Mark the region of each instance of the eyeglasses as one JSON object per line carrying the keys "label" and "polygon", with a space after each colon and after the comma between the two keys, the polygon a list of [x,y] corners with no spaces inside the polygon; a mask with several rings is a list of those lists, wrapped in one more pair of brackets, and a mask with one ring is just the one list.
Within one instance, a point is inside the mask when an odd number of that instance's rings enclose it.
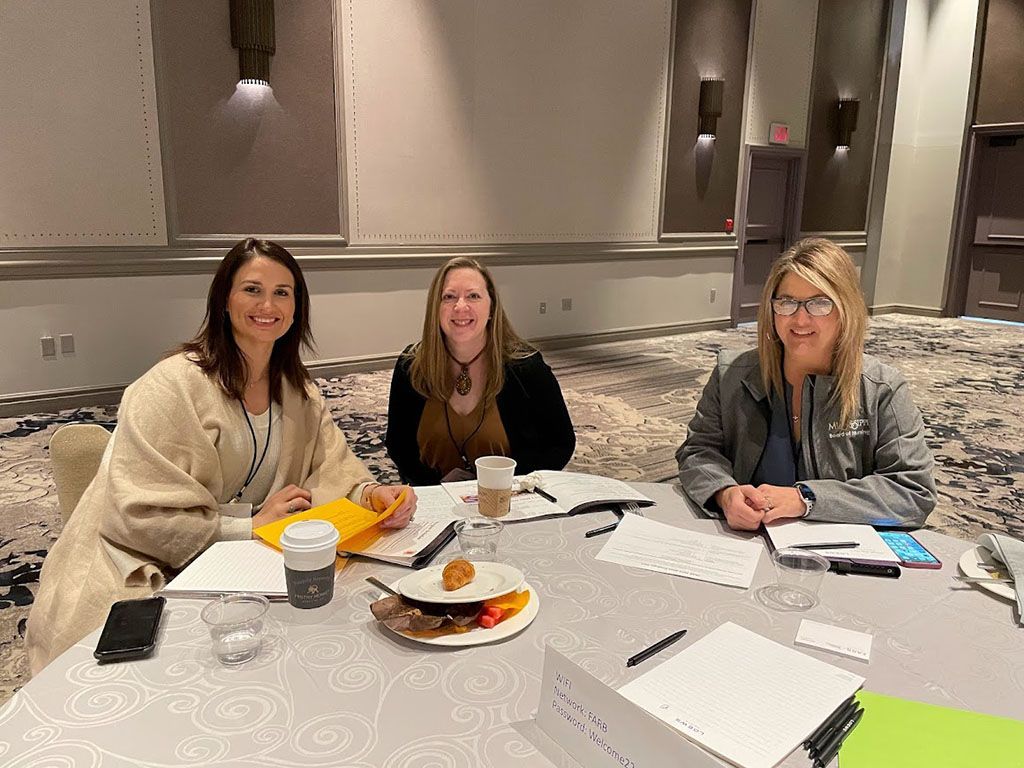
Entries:
{"label": "eyeglasses", "polygon": [[771,302],[774,313],[781,316],[793,316],[802,305],[808,314],[815,317],[822,317],[830,315],[834,308],[834,301],[827,297],[814,297],[803,301],[790,298],[773,298]]}

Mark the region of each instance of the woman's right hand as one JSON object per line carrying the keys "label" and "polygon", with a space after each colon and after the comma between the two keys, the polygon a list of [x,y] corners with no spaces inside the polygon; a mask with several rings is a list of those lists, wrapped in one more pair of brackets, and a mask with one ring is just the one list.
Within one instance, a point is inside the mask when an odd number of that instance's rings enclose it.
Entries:
{"label": "woman's right hand", "polygon": [[292,484],[287,486],[266,499],[259,513],[252,518],[252,524],[254,529],[284,518],[291,514],[311,508],[311,492]]}
{"label": "woman's right hand", "polygon": [[769,507],[767,502],[762,493],[750,485],[736,485],[719,490],[715,495],[715,499],[725,516],[728,526],[734,530],[755,530],[760,526]]}

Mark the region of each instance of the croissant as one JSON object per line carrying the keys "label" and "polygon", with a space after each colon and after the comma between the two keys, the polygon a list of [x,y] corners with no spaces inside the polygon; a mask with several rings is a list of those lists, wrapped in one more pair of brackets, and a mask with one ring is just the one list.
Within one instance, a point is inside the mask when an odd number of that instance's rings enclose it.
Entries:
{"label": "croissant", "polygon": [[447,564],[444,569],[442,574],[444,590],[449,591],[454,591],[472,582],[476,575],[474,566],[466,560],[462,559],[456,559]]}

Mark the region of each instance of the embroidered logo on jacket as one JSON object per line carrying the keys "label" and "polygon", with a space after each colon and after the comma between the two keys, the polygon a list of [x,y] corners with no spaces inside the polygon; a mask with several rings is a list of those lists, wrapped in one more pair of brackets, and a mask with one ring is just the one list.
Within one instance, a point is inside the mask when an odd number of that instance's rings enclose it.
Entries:
{"label": "embroidered logo on jacket", "polygon": [[851,419],[844,429],[841,421],[828,422],[829,439],[847,438],[852,437],[866,435],[868,434],[868,419]]}

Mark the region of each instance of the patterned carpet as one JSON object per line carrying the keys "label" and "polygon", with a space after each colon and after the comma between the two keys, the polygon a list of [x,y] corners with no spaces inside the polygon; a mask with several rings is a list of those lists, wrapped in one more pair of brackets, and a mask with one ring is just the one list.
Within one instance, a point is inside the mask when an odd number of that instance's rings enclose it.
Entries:
{"label": "patterned carpet", "polygon": [[[889,315],[874,319],[867,351],[900,368],[910,381],[915,400],[923,411],[930,446],[936,456],[940,504],[929,520],[929,527],[959,538],[972,539],[985,530],[1006,531],[1024,539],[1024,328],[970,321]],[[754,329],[742,328],[562,350],[546,354],[560,381],[579,438],[570,469],[639,481],[664,481],[675,477],[674,456],[719,349],[753,347]],[[21,637],[43,558],[60,531],[57,501],[47,457],[48,439],[60,424],[77,421],[93,421],[113,427],[117,408],[88,408],[0,420],[0,704],[27,679]],[[383,446],[390,371],[351,375],[319,382],[335,417],[353,447],[379,478],[398,479]]]}

